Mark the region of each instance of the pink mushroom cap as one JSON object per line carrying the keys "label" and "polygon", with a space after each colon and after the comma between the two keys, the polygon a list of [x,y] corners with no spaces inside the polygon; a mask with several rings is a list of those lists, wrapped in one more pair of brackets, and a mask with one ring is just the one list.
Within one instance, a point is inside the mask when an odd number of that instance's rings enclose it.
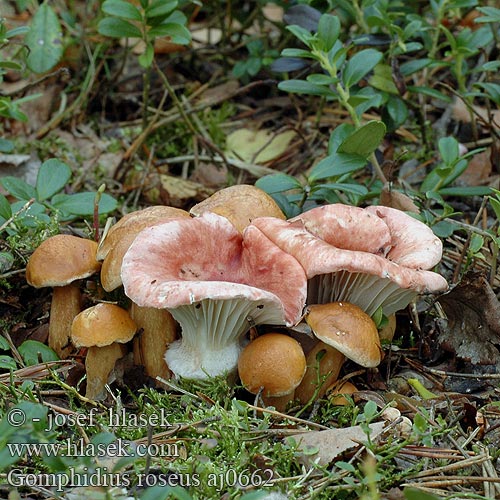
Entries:
{"label": "pink mushroom cap", "polygon": [[[266,323],[292,325],[300,319],[306,298],[306,277],[302,266],[291,256],[285,253],[256,228],[249,228],[242,236],[226,218],[212,213],[206,213],[194,219],[181,218],[147,228],[140,232],[123,258],[121,274],[125,292],[137,305],[148,307],[167,308],[183,328],[182,339],[172,344],[166,354],[168,365],[176,375],[193,378],[204,378],[204,373],[211,375],[236,368],[242,335],[254,324]],[[222,362],[225,348],[230,362]]]}
{"label": "pink mushroom cap", "polygon": [[441,256],[442,244],[427,226],[402,212],[384,207],[372,207],[365,209],[338,204],[334,204],[315,208],[288,221],[271,218],[257,218],[252,223],[283,250],[296,258],[305,269],[308,279],[308,304],[341,301],[354,303],[371,315],[381,306],[387,315],[405,307],[417,294],[443,291],[447,289],[447,282],[440,274],[427,270],[438,262]]}

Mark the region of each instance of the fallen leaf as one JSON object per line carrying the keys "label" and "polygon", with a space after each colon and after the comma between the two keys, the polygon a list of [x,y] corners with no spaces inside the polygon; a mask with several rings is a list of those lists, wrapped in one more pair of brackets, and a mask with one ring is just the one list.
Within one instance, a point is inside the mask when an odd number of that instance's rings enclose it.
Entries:
{"label": "fallen leaf", "polygon": [[454,353],[458,358],[468,361],[473,365],[478,364],[494,365],[500,362],[500,352],[498,346],[500,346],[500,303],[486,278],[478,272],[471,272],[466,275],[458,285],[449,292],[438,299],[446,314],[447,321],[443,322],[438,341],[444,350]]}
{"label": "fallen leaf", "polygon": [[461,175],[459,179],[461,185],[470,186],[478,186],[487,184],[492,173],[491,148],[489,148],[484,151],[475,155],[471,158],[465,171]]}
{"label": "fallen leaf", "polygon": [[247,129],[240,129],[226,136],[226,154],[231,157],[235,158],[239,158],[247,162],[261,164],[272,160],[280,156],[286,152],[289,144],[296,134],[292,129],[275,135],[272,131],[263,129],[258,131]]}
{"label": "fallen leaf", "polygon": [[381,191],[380,200],[381,205],[401,210],[411,212],[418,213],[421,211],[409,196],[401,192],[395,190],[391,188],[389,184],[386,184]]}
{"label": "fallen leaf", "polygon": [[[311,466],[314,462],[320,465],[327,465],[342,453],[352,448],[358,447],[359,443],[367,440],[367,436],[360,425],[345,428],[333,429],[318,431],[312,431],[300,434],[295,434],[287,438],[287,440],[292,439],[298,444],[298,458],[299,462],[307,466]],[[369,425],[370,431],[370,439],[372,440],[381,434],[385,426],[385,422],[377,422]]]}
{"label": "fallen leaf", "polygon": [[213,194],[214,190],[196,182],[165,174],[150,174],[146,180],[146,188],[142,191],[145,197],[151,204],[163,204],[181,208],[194,203],[199,202]]}
{"label": "fallen leaf", "polygon": [[[452,109],[452,115],[455,120],[466,123],[471,123],[471,113],[470,109],[472,109],[474,115],[483,122],[488,123],[490,122],[489,109],[474,105],[469,108],[461,99],[457,99],[453,104]],[[491,111],[491,121],[496,129],[499,129],[500,117],[500,109]]]}

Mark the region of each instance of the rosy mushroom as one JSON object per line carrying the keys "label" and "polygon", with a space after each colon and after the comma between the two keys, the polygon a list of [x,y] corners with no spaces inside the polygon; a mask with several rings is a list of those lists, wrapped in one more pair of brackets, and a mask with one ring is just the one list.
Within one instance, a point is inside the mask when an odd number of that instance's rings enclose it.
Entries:
{"label": "rosy mushroom", "polygon": [[206,212],[212,212],[225,217],[233,224],[241,234],[254,218],[266,216],[286,219],[283,213],[272,197],[258,187],[251,185],[240,184],[228,187],[217,191],[208,198],[192,207],[190,211],[192,215],[198,216]]}
{"label": "rosy mushroom", "polygon": [[260,394],[265,404],[274,406],[278,411],[284,411],[288,403],[293,400],[295,390],[302,380],[306,371],[306,359],[300,344],[294,339],[286,335],[278,333],[267,333],[254,339],[242,351],[238,361],[238,373],[243,386],[252,394]]}
{"label": "rosy mushroom", "polygon": [[269,217],[257,218],[251,223],[283,250],[296,258],[305,269],[308,279],[308,303],[313,304],[343,301],[356,304],[371,316],[380,306],[387,316],[407,306],[418,294],[439,292],[447,289],[447,282],[442,276],[429,270],[440,261],[442,250],[441,242],[426,225],[398,210],[385,207],[370,207],[365,209],[339,204],[332,204],[313,209],[287,221]]}
{"label": "rosy mushroom", "polygon": [[242,236],[226,218],[212,213],[207,213],[192,219],[177,219],[145,229],[137,236],[124,257],[122,267],[122,279],[126,295],[140,306],[169,310],[182,327],[182,338],[169,346],[165,356],[167,364],[176,376],[187,378],[203,378],[233,371],[236,367],[243,337],[253,324],[293,325],[300,317],[305,304],[306,280],[304,270],[295,259],[281,250],[255,228],[249,227]]}
{"label": "rosy mushroom", "polygon": [[37,288],[46,287],[53,287],[52,299],[50,312],[48,345],[57,353],[60,358],[65,358],[71,351],[70,335],[73,318],[81,311],[81,295],[80,290],[74,282],[92,275],[100,269],[100,263],[96,261],[97,242],[71,235],[60,234],[53,236],[42,242],[32,254],[27,264],[26,271],[26,279],[29,284]]}
{"label": "rosy mushroom", "polygon": [[85,363],[87,379],[86,397],[90,399],[102,399],[104,395],[104,388],[117,360],[124,356],[126,350],[123,344],[131,340],[136,333],[137,327],[127,311],[113,304],[105,303],[100,303],[81,312],[74,318],[71,329],[71,340],[76,347],[88,347]]}

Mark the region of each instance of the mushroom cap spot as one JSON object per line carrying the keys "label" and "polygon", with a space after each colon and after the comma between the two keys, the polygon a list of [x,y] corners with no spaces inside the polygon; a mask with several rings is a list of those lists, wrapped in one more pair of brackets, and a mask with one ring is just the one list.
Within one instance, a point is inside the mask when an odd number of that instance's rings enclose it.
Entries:
{"label": "mushroom cap spot", "polygon": [[97,253],[97,260],[104,260],[113,247],[124,237],[128,235],[136,235],[143,229],[159,222],[162,222],[174,217],[189,217],[189,213],[181,209],[169,206],[158,205],[128,213],[119,220],[110,228],[105,238],[100,241]]}
{"label": "mushroom cap spot", "polygon": [[[299,318],[305,302],[306,288],[306,276],[300,264],[292,257],[287,255],[257,230],[251,230],[243,237],[226,218],[213,213],[208,212],[199,217],[188,219],[178,218],[165,223],[144,229],[136,238],[124,256],[121,273],[126,295],[140,306],[163,308],[173,308],[198,302],[206,299],[221,300],[239,297],[244,300],[264,300],[269,304],[273,303],[282,317],[284,308],[286,323],[291,324]],[[285,292],[287,281],[293,285]]]}
{"label": "mushroom cap spot", "polygon": [[245,347],[241,353],[238,362],[238,370],[241,381],[248,391],[256,395],[263,386],[263,397],[283,396],[292,392],[300,383],[306,371],[306,361],[304,353],[299,343],[294,339],[286,335],[278,333],[268,333],[256,338]]}
{"label": "mushroom cap spot", "polygon": [[125,343],[132,339],[136,332],[137,328],[135,323],[132,319],[127,311],[116,305],[107,303],[100,303],[83,311],[76,316],[73,321],[71,331],[71,340],[76,347],[90,347],[95,346],[100,347],[109,345],[114,342]]}
{"label": "mushroom cap spot", "polygon": [[206,212],[210,212],[215,213],[228,219],[236,228],[241,233],[251,222],[254,218],[266,216],[279,218],[284,220],[285,216],[272,197],[256,186],[242,184],[232,186],[219,190],[209,197],[191,208],[190,213],[195,216],[199,216]]}
{"label": "mushroom cap spot", "polygon": [[308,324],[317,338],[341,352],[348,358],[365,367],[376,367],[382,359],[382,351],[378,331],[374,322],[362,309],[355,305],[345,302],[332,302],[334,303],[308,306],[308,312],[305,318]]}
{"label": "mushroom cap spot", "polygon": [[48,287],[64,286],[76,280],[87,277],[99,271],[101,264],[96,260],[97,242],[71,235],[60,234],[51,237],[41,243],[30,257],[26,269],[26,279],[29,284],[37,288]]}
{"label": "mushroom cap spot", "polygon": [[384,256],[391,248],[391,232],[383,220],[372,213],[368,212],[361,208],[337,203],[314,208],[291,219],[290,222],[301,221],[306,230],[327,243],[340,249],[360,251]]}

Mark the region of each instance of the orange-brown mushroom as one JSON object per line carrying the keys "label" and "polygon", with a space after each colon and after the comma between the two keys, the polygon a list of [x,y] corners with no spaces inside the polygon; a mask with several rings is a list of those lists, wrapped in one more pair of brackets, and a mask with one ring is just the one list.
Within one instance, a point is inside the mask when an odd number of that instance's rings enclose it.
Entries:
{"label": "orange-brown mushroom", "polygon": [[72,350],[70,341],[71,325],[74,318],[81,310],[80,300],[81,296],[78,286],[73,283],[77,280],[85,278],[97,272],[100,268],[100,263],[96,261],[97,242],[71,235],[61,235],[48,238],[33,252],[27,264],[26,271],[26,279],[29,284],[37,288],[46,287],[53,287],[53,293],[50,312],[48,345],[57,353],[60,358],[65,358]]}
{"label": "orange-brown mushroom", "polygon": [[88,347],[85,364],[87,376],[87,382],[86,397],[90,399],[102,399],[104,395],[104,388],[117,360],[123,356],[126,351],[123,344],[131,340],[136,333],[137,327],[127,311],[115,305],[107,303],[100,303],[83,311],[74,318],[71,331],[71,340],[76,347]]}
{"label": "orange-brown mushroom", "polygon": [[382,361],[382,351],[378,331],[374,322],[361,308],[346,302],[335,302],[333,303],[308,306],[305,318],[308,324],[317,338],[338,350],[348,358],[365,367],[375,367]]}
{"label": "orange-brown mushroom", "polygon": [[258,394],[261,390],[261,395],[265,404],[271,405],[282,412],[294,397],[294,392],[304,376],[306,369],[306,359],[300,344],[294,339],[286,335],[278,333],[268,333],[256,338],[245,347],[241,353],[238,362],[238,373],[244,387],[252,394]]}
{"label": "orange-brown mushroom", "polygon": [[273,217],[285,220],[284,214],[271,196],[256,186],[242,184],[228,187],[215,192],[213,195],[191,208],[190,212],[192,215],[199,216],[206,212],[212,212],[227,218],[236,228],[241,233],[250,224],[253,219],[260,217]]}

